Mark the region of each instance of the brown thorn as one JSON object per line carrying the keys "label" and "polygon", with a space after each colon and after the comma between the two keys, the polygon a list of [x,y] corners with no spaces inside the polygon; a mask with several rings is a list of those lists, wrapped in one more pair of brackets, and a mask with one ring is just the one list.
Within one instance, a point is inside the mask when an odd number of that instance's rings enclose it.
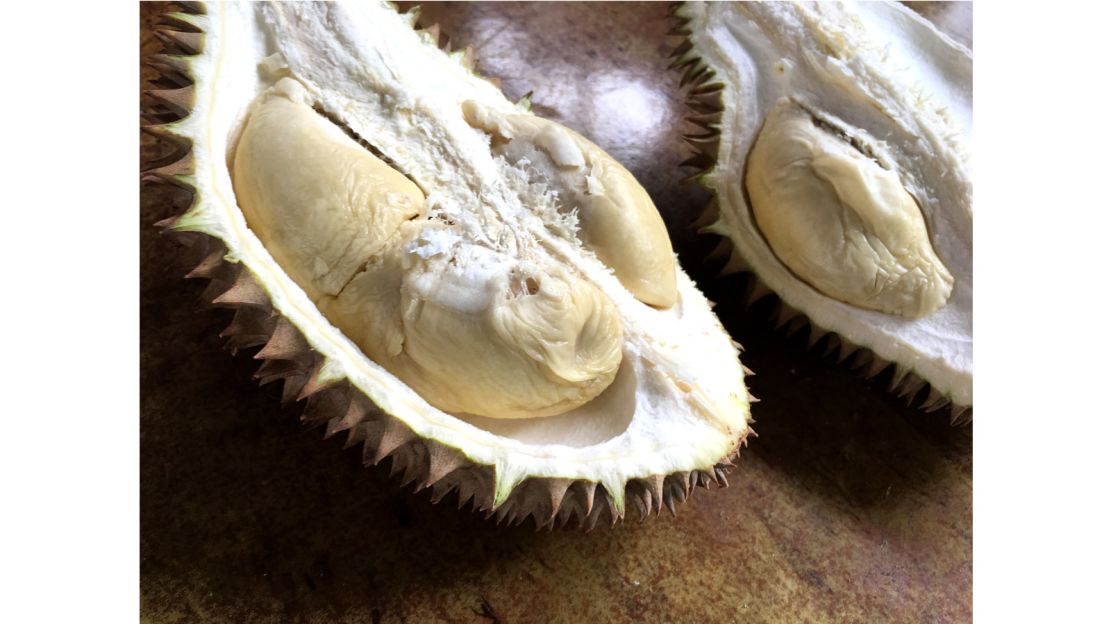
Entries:
{"label": "brown thorn", "polygon": [[154,227],[161,230],[166,230],[171,229],[176,226],[176,225],[180,219],[180,215],[176,215],[159,221],[154,224]]}
{"label": "brown thorn", "polygon": [[427,446],[429,464],[427,476],[422,487],[432,486],[465,464],[463,457],[457,452],[443,445],[431,441]]}
{"label": "brown thorn", "polygon": [[296,399],[300,391],[307,379],[307,374],[295,374],[284,378],[281,401],[282,405],[288,404]]}
{"label": "brown thorn", "polygon": [[285,360],[268,359],[264,361],[259,368],[253,375],[255,379],[261,380],[259,385],[265,385],[273,381],[294,375],[307,373],[303,366],[296,362]]}
{"label": "brown thorn", "polygon": [[153,34],[168,48],[176,47],[183,51],[186,55],[194,55],[199,53],[203,46],[203,34],[198,32],[186,32],[179,30],[164,27],[157,27],[153,30]]}
{"label": "brown thorn", "polygon": [[727,488],[729,485],[728,481],[726,477],[726,472],[723,466],[717,466],[713,469],[715,474],[717,483],[720,487]]}
{"label": "brown thorn", "polygon": [[222,338],[241,339],[235,343],[236,348],[246,348],[250,346],[258,346],[266,343],[270,334],[270,328],[266,327],[266,320],[253,319],[252,310],[248,308],[237,308],[232,320],[228,326],[218,334]]}
{"label": "brown thorn", "polygon": [[193,14],[205,14],[206,10],[203,2],[188,0],[176,0],[177,4],[181,6],[185,12]]}
{"label": "brown thorn", "polygon": [[[178,146],[189,147],[189,140],[185,137],[179,135],[167,128],[167,124],[143,124],[140,128],[141,131],[159,140],[171,143]],[[168,90],[153,90],[145,92],[156,98],[160,98],[159,93],[172,93],[180,90],[176,89]]]}
{"label": "brown thorn", "polygon": [[693,48],[693,44],[690,40],[685,40],[675,48],[672,52],[670,56],[677,59],[683,56]]}
{"label": "brown thorn", "polygon": [[807,323],[808,329],[807,343],[806,350],[812,350],[828,333],[810,324]]}
{"label": "brown thorn", "polygon": [[907,379],[902,384],[901,388],[897,391],[899,395],[905,397],[908,405],[913,406],[916,398],[921,389],[926,385],[925,381],[913,375],[909,375]]}
{"label": "brown thorn", "polygon": [[[365,464],[377,464],[383,459],[414,438],[412,431],[401,422],[391,417],[387,417],[382,425],[382,432],[376,441],[369,437],[364,447],[363,460]],[[374,447],[370,453],[372,445]]]}
{"label": "brown thorn", "polygon": [[843,363],[857,353],[858,349],[852,344],[842,341],[837,353],[837,363]]}
{"label": "brown thorn", "polygon": [[179,18],[171,13],[165,13],[159,16],[159,26],[172,28],[181,31],[187,31],[191,33],[200,33],[194,24]]}
{"label": "brown thorn", "polygon": [[559,519],[559,528],[562,529],[566,527],[572,517],[577,517],[576,514],[572,513],[568,511],[560,514]]}
{"label": "brown thorn", "polygon": [[678,496],[680,502],[684,502],[689,496],[690,492],[689,473],[685,472],[678,472],[680,473],[675,473],[670,476],[676,496]]}
{"label": "brown thorn", "polygon": [[584,496],[583,509],[587,517],[593,512],[597,483],[587,482],[583,482],[583,492]]}
{"label": "brown thorn", "polygon": [[277,321],[273,334],[265,346],[255,355],[255,359],[280,360],[291,360],[305,355],[309,349],[308,345],[301,334],[290,322],[283,317]]}
{"label": "brown thorn", "polygon": [[452,490],[449,488],[437,488],[433,486],[433,491],[429,501],[433,504],[437,504]]}
{"label": "brown thorn", "polygon": [[323,375],[327,359],[323,357],[319,357],[314,366],[310,374],[297,399],[299,401],[307,398],[321,391],[332,387],[340,381],[334,378],[324,378]]}
{"label": "brown thorn", "polygon": [[[687,67],[695,65],[701,60],[696,57],[689,58],[685,58],[679,54],[668,66],[667,70],[676,70],[683,67]],[[682,85],[685,85],[683,81]]]}
{"label": "brown thorn", "polygon": [[556,516],[568,490],[573,484],[573,480],[567,479],[548,479],[547,483],[549,490],[549,503],[551,507],[551,511],[546,523],[553,523]]}
{"label": "brown thorn", "polygon": [[699,64],[689,65],[687,71],[680,82],[680,86],[684,86],[692,82],[696,83],[698,79],[706,75],[706,73],[709,69],[708,65],[700,62],[700,59],[698,59]]}
{"label": "brown thorn", "polygon": [[657,514],[662,511],[663,500],[663,490],[665,475],[657,474],[648,478],[647,485],[650,491],[652,499],[652,505]]}
{"label": "brown thorn", "polygon": [[184,276],[188,279],[203,278],[210,278],[214,277],[223,264],[226,251],[222,246],[218,246],[203,258],[199,264],[197,265]]}
{"label": "brown thorn", "polygon": [[[650,510],[650,493],[637,482],[630,482],[627,487],[625,499],[627,506],[627,501],[631,499],[635,503],[640,515],[639,522],[642,523],[648,515]],[[648,500],[643,499],[646,496]]]}
{"label": "brown thorn", "polygon": [[[351,448],[357,445],[364,443],[367,438],[369,432],[366,423],[359,423],[348,430],[348,434],[343,447],[345,449]],[[360,396],[359,393],[355,393],[355,397]]]}
{"label": "brown thorn", "polygon": [[664,497],[664,503],[666,507],[672,516],[673,517],[677,517],[676,507],[674,500],[674,494]]}
{"label": "brown thorn", "polygon": [[935,388],[931,387],[927,397],[921,406],[922,409],[928,413],[930,413],[938,410],[947,404],[949,400],[940,392]]}
{"label": "brown thorn", "polygon": [[182,117],[186,116],[192,109],[195,99],[195,88],[193,85],[171,89],[151,89],[144,92],[157,101],[175,109],[175,113]]}
{"label": "brown thorn", "polygon": [[720,136],[719,132],[713,130],[709,130],[700,134],[686,134],[682,136],[684,140],[692,145],[701,145],[715,143],[719,142]]}
{"label": "brown thorn", "polygon": [[141,179],[148,181],[152,180],[168,182],[189,188],[189,186],[178,181],[178,176],[187,176],[193,173],[194,169],[194,162],[192,150],[180,156],[182,157],[167,165],[154,168],[144,172]]}
{"label": "brown thorn", "polygon": [[866,373],[864,373],[867,379],[870,379],[882,372],[890,365],[890,362],[879,357],[878,355],[872,354],[870,364],[868,364]]}
{"label": "brown thorn", "polygon": [[716,98],[709,100],[701,98],[693,98],[687,100],[687,106],[697,114],[688,119],[700,119],[704,116],[708,116],[712,115],[714,123],[719,123],[719,119],[723,109],[723,104]]}
{"label": "brown thorn", "polygon": [[595,528],[597,521],[600,516],[600,512],[595,514],[587,514],[581,525],[585,533],[589,533]]}
{"label": "brown thorn", "polygon": [[724,90],[724,84],[719,82],[707,82],[689,90],[689,94],[692,96],[704,96],[719,93]]}
{"label": "brown thorn", "polygon": [[611,496],[606,491],[603,497],[606,504],[604,509],[608,511],[610,518],[610,526],[616,526],[617,522],[622,518],[622,515],[618,515],[615,503]]}
{"label": "brown thorn", "polygon": [[211,303],[225,307],[252,306],[263,308],[267,307],[271,304],[265,293],[257,284],[246,269],[240,271],[231,287],[215,298]]}
{"label": "brown thorn", "polygon": [[191,69],[188,57],[181,55],[159,54],[155,54],[148,57],[147,63],[164,74],[169,73],[188,79]]}
{"label": "brown thorn", "polygon": [[468,490],[464,489],[466,481],[461,482],[456,490],[458,503],[457,507],[460,511],[463,508],[467,501],[471,500],[474,494]]}
{"label": "brown thorn", "polygon": [[418,455],[426,454],[424,445],[416,443],[406,449],[411,449],[412,455],[406,457],[401,485],[404,488],[416,483],[415,491],[420,491],[425,487],[419,482],[422,470]]}
{"label": "brown thorn", "polygon": [[[891,391],[897,392],[901,386],[909,384],[912,380],[909,368],[899,365],[895,365],[895,369],[888,389]],[[877,356],[872,356],[877,360],[881,359]]]}
{"label": "brown thorn", "polygon": [[[324,438],[329,438],[335,434],[340,432],[354,429],[360,423],[364,420],[369,412],[369,407],[352,396],[344,413],[329,420],[327,426]],[[349,439],[346,446],[350,446],[356,441]],[[355,394],[361,396],[357,391]]]}
{"label": "brown thorn", "polygon": [[328,392],[316,394],[309,399],[300,417],[301,423],[311,426],[323,425],[339,418],[336,414],[346,414],[351,401],[351,389],[348,385]]}

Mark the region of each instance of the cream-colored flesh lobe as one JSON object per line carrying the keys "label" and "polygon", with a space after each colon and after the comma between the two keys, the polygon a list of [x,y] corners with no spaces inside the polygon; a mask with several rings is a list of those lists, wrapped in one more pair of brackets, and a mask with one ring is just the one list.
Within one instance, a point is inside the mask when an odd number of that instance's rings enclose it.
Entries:
{"label": "cream-colored flesh lobe", "polygon": [[936,311],[948,300],[954,278],[935,253],[920,209],[894,173],[882,168],[843,139],[816,125],[809,114],[785,98],[771,110],[748,158],[746,182],[757,224],[776,255],[802,279],[827,295],[856,306],[915,319]]}
{"label": "cream-colored flesh lobe", "polygon": [[623,166],[590,141],[561,124],[532,115],[504,115],[471,101],[464,101],[461,108],[467,122],[490,135],[491,150],[513,164],[524,166],[535,173],[558,194],[565,210],[578,210],[579,235],[585,246],[596,254],[634,296],[645,303],[662,308],[673,306],[677,298],[674,254],[665,225],[647,192]]}
{"label": "cream-colored flesh lobe", "polygon": [[611,302],[596,287],[562,270],[519,261],[482,247],[458,241],[447,249],[424,253],[426,232],[417,231],[415,224],[408,228],[414,237],[360,275],[335,299],[323,302],[321,309],[360,345],[365,352],[443,410],[499,418],[531,418],[561,414],[596,397],[612,382],[621,361],[621,326]]}
{"label": "cream-colored flesh lobe", "polygon": [[443,410],[499,418],[547,417],[573,409],[599,395],[613,380],[621,360],[621,327],[613,303],[593,285],[556,265],[514,258],[503,252],[467,242],[442,220],[419,218],[425,197],[412,182],[354,142],[312,110],[300,85],[287,77],[260,97],[239,143],[234,168],[239,199],[249,222],[278,261],[313,298],[324,313],[371,357]]}
{"label": "cream-colored flesh lobe", "polygon": [[337,294],[372,256],[382,251],[401,223],[421,215],[425,198],[416,185],[343,134],[341,130],[313,111],[302,86],[287,77],[266,93],[254,107],[235,154],[233,169],[237,197],[249,222],[278,261],[314,297]]}

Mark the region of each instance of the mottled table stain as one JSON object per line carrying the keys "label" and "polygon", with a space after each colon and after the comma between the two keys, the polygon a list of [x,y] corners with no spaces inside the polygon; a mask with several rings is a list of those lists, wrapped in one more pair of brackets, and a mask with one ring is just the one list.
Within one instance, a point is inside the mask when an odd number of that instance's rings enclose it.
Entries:
{"label": "mottled table stain", "polygon": [[[571,530],[536,533],[530,526],[500,528],[472,513],[455,511],[453,496],[434,506],[426,493],[409,493],[383,466],[362,468],[359,453],[299,425],[297,406],[281,407],[277,386],[257,387],[251,379],[256,363],[247,352],[234,357],[221,350],[218,334],[231,318],[226,311],[196,309],[202,285],[184,281],[175,245],[151,227],[187,198],[181,192],[143,185],[140,215],[141,269],[141,609],[144,622],[952,622],[971,620],[972,428],[950,428],[942,417],[913,411],[882,391],[883,379],[867,382],[806,347],[804,339],[771,330],[765,304],[743,309],[743,277],[716,279],[703,258],[716,242],[688,228],[708,198],[677,164],[691,153],[681,144],[684,113],[677,75],[667,71],[671,24],[664,4],[426,4],[423,22],[439,22],[455,43],[475,45],[482,73],[500,78],[510,98],[532,91],[535,109],[586,134],[628,166],[643,182],[660,208],[684,265],[713,300],[726,327],[745,345],[744,362],[759,373],[751,381],[760,436],[742,456],[727,488],[698,492],[677,513],[587,533]],[[143,4],[140,52],[147,55],[160,48],[148,29],[164,6]],[[143,156],[153,157],[161,148],[144,138]]]}

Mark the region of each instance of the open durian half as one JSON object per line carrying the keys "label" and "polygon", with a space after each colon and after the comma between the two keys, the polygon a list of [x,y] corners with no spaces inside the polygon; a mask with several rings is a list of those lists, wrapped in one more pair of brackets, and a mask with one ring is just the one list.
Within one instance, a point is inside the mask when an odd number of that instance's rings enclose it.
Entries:
{"label": "open durian half", "polygon": [[893,365],[892,389],[930,411],[950,405],[954,422],[969,419],[972,400],[972,308],[971,53],[910,10],[895,3],[689,3],[675,9],[685,42],[676,49],[674,66],[683,71],[694,122],[705,131],[687,138],[699,153],[686,162],[700,170],[699,181],[716,195],[699,225],[724,239],[719,250],[729,255],[724,271],[754,273],[749,302],[772,292],[781,299],[778,322],[800,330],[809,319],[811,346],[831,331],[828,349],[839,348],[841,361],[853,356],[871,377]]}
{"label": "open durian half", "polygon": [[168,15],[162,38],[184,54],[159,56],[154,62],[175,88],[151,93],[179,118],[146,130],[190,149],[148,175],[193,190],[193,205],[165,226],[193,242],[203,258],[189,276],[208,278],[211,301],[238,310],[226,334],[233,349],[260,346],[261,382],[284,381],[284,399],[308,400],[304,418],[363,446],[367,464],[389,457],[406,482],[433,489],[434,501],[457,489],[459,501],[503,520],[549,526],[575,519],[584,526],[623,518],[630,501],[642,516],[685,499],[694,486],[725,485],[725,471],[749,434],[749,400],[736,347],[676,261],[660,217],[643,189],[621,165],[580,135],[506,100],[493,84],[474,74],[469,54],[441,51],[435,34],[414,29],[417,16],[377,3],[215,3]]}

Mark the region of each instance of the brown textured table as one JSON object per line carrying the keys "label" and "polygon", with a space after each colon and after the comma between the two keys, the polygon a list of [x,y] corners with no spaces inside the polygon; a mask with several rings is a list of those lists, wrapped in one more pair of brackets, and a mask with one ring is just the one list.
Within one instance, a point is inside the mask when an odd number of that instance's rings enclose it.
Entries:
{"label": "brown textured table", "polygon": [[[745,346],[744,362],[758,373],[750,385],[763,402],[753,407],[760,435],[742,455],[726,489],[696,492],[673,519],[667,514],[607,530],[535,532],[530,525],[502,529],[476,515],[455,510],[451,496],[437,506],[389,478],[388,464],[363,469],[358,453],[299,425],[297,406],[281,407],[277,385],[258,388],[251,379],[256,364],[247,353],[232,357],[222,350],[218,334],[231,318],[222,310],[197,311],[200,283],[182,281],[175,245],[157,234],[151,224],[174,213],[172,191],[143,185],[141,212],[141,611],[144,622],[954,622],[971,620],[972,538],[971,427],[950,428],[943,417],[912,411],[882,391],[883,378],[868,383],[768,325],[764,304],[745,311],[737,295],[744,278],[717,279],[701,259],[715,241],[697,236],[687,227],[708,196],[683,180],[682,107],[677,75],[667,72],[669,18],[665,4],[426,4],[423,22],[439,22],[456,43],[475,45],[483,74],[500,77],[510,98],[534,89],[535,110],[583,132],[620,159],[643,181],[663,213],[684,265],[716,302],[724,324]],[[141,53],[160,51],[149,29],[165,5],[142,5]],[[143,155],[156,155],[160,146],[143,138]],[[144,67],[144,85],[154,76]]]}

